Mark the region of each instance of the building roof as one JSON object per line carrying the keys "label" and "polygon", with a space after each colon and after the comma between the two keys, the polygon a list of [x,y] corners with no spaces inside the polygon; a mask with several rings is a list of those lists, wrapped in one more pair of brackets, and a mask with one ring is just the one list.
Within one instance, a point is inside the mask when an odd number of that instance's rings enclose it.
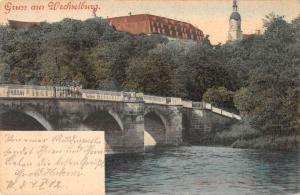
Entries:
{"label": "building roof", "polygon": [[232,12],[231,17],[230,15],[230,20],[233,19],[239,21],[237,20],[241,20],[241,17],[239,13],[237,12]]}
{"label": "building roof", "polygon": [[[165,36],[169,38],[182,39],[188,39],[197,41],[204,39],[204,35],[202,31],[193,25],[189,23],[177,20],[164,17],[147,14],[138,14],[136,15],[132,15],[115,17],[106,19],[108,23],[115,27],[117,31],[127,32],[135,35],[146,34],[150,35],[151,34],[160,34]],[[13,20],[8,20],[10,27],[18,30],[23,29],[27,30],[35,26],[40,25],[40,22],[29,22]]]}
{"label": "building roof", "polygon": [[31,28],[40,24],[40,22],[28,22],[22,21],[12,20],[8,20],[8,22],[11,28],[19,30],[17,29],[27,29]]}
{"label": "building roof", "polygon": [[119,31],[126,32],[137,35],[142,34],[159,34],[174,38],[190,39],[197,40],[204,40],[204,35],[202,31],[193,25],[189,23],[177,20],[159,16],[148,14],[138,14],[136,15],[121,16],[119,17],[107,18],[107,21],[112,25]]}
{"label": "building roof", "polygon": [[173,21],[179,23],[183,25],[190,26],[196,28],[195,26],[187,22],[180,21],[178,20],[165,17],[149,14],[134,14],[136,15],[121,16],[109,18],[106,19],[109,20],[121,18],[144,18],[151,19],[152,17],[159,18],[161,20],[169,21]]}

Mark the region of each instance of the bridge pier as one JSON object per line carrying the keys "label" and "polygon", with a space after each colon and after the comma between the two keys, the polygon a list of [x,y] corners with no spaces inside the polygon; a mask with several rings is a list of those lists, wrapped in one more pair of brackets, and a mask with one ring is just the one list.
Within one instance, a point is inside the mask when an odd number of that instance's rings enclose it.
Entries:
{"label": "bridge pier", "polygon": [[59,120],[59,128],[56,130],[82,130],[105,131],[106,148],[106,152],[110,154],[115,153],[139,153],[144,152],[144,120],[143,116],[144,106],[143,102],[136,100],[132,100],[125,102],[97,102],[95,101],[82,103],[82,101],[75,104],[68,102],[60,105],[61,114],[59,115],[63,116],[61,120]]}
{"label": "bridge pier", "polygon": [[153,137],[156,142],[158,146],[170,145],[179,146],[182,142],[182,114],[181,112],[182,106],[174,105],[169,106],[157,104],[145,104],[145,112],[144,116],[145,124],[145,130]]}
{"label": "bridge pier", "polygon": [[122,118],[124,127],[124,132],[122,138],[122,144],[117,147],[113,148],[113,153],[139,153],[144,152],[144,118],[143,116],[144,104],[139,102],[126,102],[128,103],[124,103],[124,110],[122,114]]}
{"label": "bridge pier", "polygon": [[168,129],[166,133],[166,144],[169,145],[179,146],[182,142],[182,129],[183,131],[182,124],[182,111],[181,113],[182,106],[173,106],[169,108],[172,112],[170,114],[170,121],[169,125],[171,125],[166,129]]}

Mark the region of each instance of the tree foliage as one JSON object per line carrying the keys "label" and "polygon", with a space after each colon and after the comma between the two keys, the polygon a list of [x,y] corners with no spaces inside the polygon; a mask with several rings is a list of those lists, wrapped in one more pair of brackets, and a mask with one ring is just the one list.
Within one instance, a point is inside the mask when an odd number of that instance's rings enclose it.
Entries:
{"label": "tree foliage", "polygon": [[[265,22],[266,30],[264,34],[254,38],[251,42],[252,46],[249,48],[248,57],[240,61],[242,66],[249,66],[250,68],[247,72],[247,83],[236,94],[234,100],[236,106],[246,118],[250,119],[250,124],[254,127],[260,130],[263,134],[274,135],[289,135],[299,133],[299,92],[300,82],[299,71],[300,65],[299,38],[299,33],[300,29],[297,23],[299,20],[297,19],[291,23],[287,23],[282,16],[269,15]],[[250,44],[246,42],[240,45],[241,48],[245,48],[245,44]]]}
{"label": "tree foliage", "polygon": [[67,85],[80,84],[85,88],[111,90],[125,90],[142,92],[155,95],[180,97],[196,101],[206,100],[220,107],[232,110],[238,109],[241,114],[250,121],[251,125],[265,134],[279,135],[288,134],[295,134],[299,128],[299,99],[300,45],[300,17],[289,23],[281,16],[269,14],[264,21],[265,33],[260,35],[254,34],[235,44],[212,45],[207,36],[204,41],[170,40],[158,35],[144,35],[134,36],[128,33],[118,32],[104,20],[100,18],[95,18],[82,21],[67,19],[54,23],[43,23],[29,30],[15,30],[7,26],[0,26],[0,83],[7,83],[47,85]]}
{"label": "tree foliage", "polygon": [[233,100],[234,92],[230,91],[224,87],[219,87],[217,88],[210,88],[204,93],[203,98],[204,101],[209,102],[215,106],[226,110],[230,110],[234,107],[233,102]]}

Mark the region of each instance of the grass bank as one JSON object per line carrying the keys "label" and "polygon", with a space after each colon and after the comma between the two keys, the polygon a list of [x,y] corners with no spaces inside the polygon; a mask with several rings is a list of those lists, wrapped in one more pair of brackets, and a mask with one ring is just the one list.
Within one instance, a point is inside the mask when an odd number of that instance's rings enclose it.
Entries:
{"label": "grass bank", "polygon": [[245,122],[246,123],[240,123],[233,125],[227,130],[221,131],[216,133],[214,137],[214,144],[226,146],[230,146],[236,148],[249,148],[258,149],[279,150],[287,150],[289,151],[300,150],[300,135],[288,136],[283,136],[279,137],[277,136],[263,135],[257,130],[252,128],[249,124]]}

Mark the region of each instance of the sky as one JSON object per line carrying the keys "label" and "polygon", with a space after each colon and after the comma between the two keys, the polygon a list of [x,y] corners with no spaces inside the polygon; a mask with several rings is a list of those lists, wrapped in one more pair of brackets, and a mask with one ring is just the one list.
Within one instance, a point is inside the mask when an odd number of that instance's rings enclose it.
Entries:
{"label": "sky", "polygon": [[[195,26],[202,30],[205,34],[210,36],[211,41],[215,44],[219,42],[223,43],[227,41],[229,24],[228,23],[229,17],[232,11],[232,0],[0,0],[0,22],[5,23],[9,19],[28,21],[47,21],[49,22],[58,21],[66,17],[83,20],[92,17],[92,10],[69,11],[50,10],[46,9],[41,11],[23,10],[12,11],[5,15],[5,6],[9,2],[13,5],[26,5],[29,7],[34,4],[45,5],[46,7],[49,2],[61,2],[62,4],[70,2],[77,4],[84,1],[88,4],[95,4],[100,5],[100,10],[96,11],[97,16],[101,16],[105,18],[110,17],[129,15],[127,13],[138,14],[147,13],[171,18],[191,23]],[[262,19],[268,14],[272,12],[279,15],[284,15],[288,21],[300,15],[300,0],[239,0],[238,3],[240,13],[242,17],[242,29],[244,34],[253,34],[258,30],[262,30]]]}

